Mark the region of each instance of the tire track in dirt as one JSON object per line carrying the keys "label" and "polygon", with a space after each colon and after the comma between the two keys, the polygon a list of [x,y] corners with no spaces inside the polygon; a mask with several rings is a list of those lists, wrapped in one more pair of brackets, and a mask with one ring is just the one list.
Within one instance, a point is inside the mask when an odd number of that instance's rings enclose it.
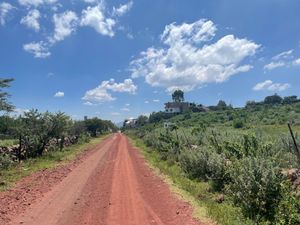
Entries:
{"label": "tire track in dirt", "polygon": [[15,184],[13,188],[9,189],[8,191],[0,192],[0,224],[9,224],[11,220],[22,213],[29,208],[29,206],[33,204],[44,196],[48,192],[59,183],[68,176],[69,173],[88,158],[91,154],[92,155],[108,142],[110,141],[111,137],[110,135],[102,140],[99,144],[89,147],[78,155],[76,157],[73,161],[59,165],[54,168],[49,169],[45,169],[34,173],[22,179]]}
{"label": "tire track in dirt", "polygon": [[159,218],[143,199],[140,194],[139,187],[129,154],[128,149],[127,141],[123,135],[120,142],[118,146],[118,153],[117,158],[115,163],[113,179],[111,198],[111,204],[106,224],[115,225],[121,224],[124,225],[134,225],[147,224],[151,221],[151,224],[164,225]]}
{"label": "tire track in dirt", "polygon": [[95,224],[104,224],[107,217],[108,211],[110,204],[110,200],[112,181],[112,173],[115,163],[117,152],[116,150],[119,142],[120,136],[117,136],[115,140],[110,147],[102,161],[91,175],[84,188],[79,198],[71,209],[60,220],[57,224],[66,225],[72,225]]}
{"label": "tire track in dirt", "polygon": [[190,205],[178,199],[175,195],[171,193],[167,184],[150,169],[138,150],[131,145],[126,137],[122,135],[118,150],[118,154],[114,171],[111,198],[111,205],[108,218],[105,224],[112,225],[146,225],[151,224],[156,225],[160,225],[164,224],[169,225],[199,225],[202,224],[193,218],[192,213],[193,209]]}
{"label": "tire track in dirt", "polygon": [[141,195],[145,202],[147,202],[149,206],[148,207],[153,209],[155,213],[161,220],[163,224],[174,225],[204,225],[192,217],[193,209],[190,204],[187,203],[178,198],[175,194],[171,192],[169,186],[158,176],[150,169],[146,162],[144,158],[140,153],[138,149],[134,147],[127,141],[129,152],[130,157],[133,163],[133,167],[135,171],[140,171],[136,173],[137,179],[140,186],[139,188]]}
{"label": "tire track in dirt", "polygon": [[34,204],[29,206],[24,214],[21,215],[12,221],[11,224],[38,225],[48,225],[61,224],[60,220],[66,216],[80,198],[81,193],[84,191],[84,188],[90,176],[95,170],[98,166],[104,162],[103,158],[110,149],[117,138],[116,135],[109,139],[106,143],[93,154],[87,158],[79,165],[63,180],[50,191],[44,195],[42,199]]}

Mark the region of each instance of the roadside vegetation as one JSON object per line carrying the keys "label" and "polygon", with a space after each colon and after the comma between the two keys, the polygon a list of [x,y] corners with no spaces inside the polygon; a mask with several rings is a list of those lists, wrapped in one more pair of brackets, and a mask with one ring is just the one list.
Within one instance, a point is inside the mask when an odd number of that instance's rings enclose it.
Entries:
{"label": "roadside vegetation", "polygon": [[[147,159],[155,166],[159,168],[164,174],[168,175],[175,184],[192,195],[207,214],[219,224],[281,224],[293,225],[300,224],[300,176],[299,172],[300,160],[297,143],[300,143],[300,139],[297,134],[300,129],[300,103],[296,96],[291,96],[283,98],[275,94],[267,97],[261,102],[248,101],[244,108],[234,108],[221,100],[216,106],[209,106],[204,110],[190,110],[182,114],[173,114],[161,112],[151,114],[146,124],[137,123],[135,128],[125,129],[127,133],[143,148]],[[296,146],[288,129],[287,123],[290,123],[295,134]]]}
{"label": "roadside vegetation", "polygon": [[39,157],[34,158],[30,158],[19,163],[15,163],[12,161],[10,165],[4,169],[0,169],[0,191],[4,191],[12,187],[16,182],[22,178],[31,174],[32,173],[46,169],[50,169],[55,167],[60,166],[73,160],[79,155],[84,152],[92,148],[100,142],[107,135],[100,135],[99,137],[91,138],[87,140],[82,140],[73,145],[66,147],[60,151],[52,151],[45,154]]}
{"label": "roadside vegetation", "polygon": [[8,88],[13,79],[0,79],[0,171],[0,189],[4,189],[20,178],[25,176],[31,172],[55,166],[59,162],[65,161],[73,157],[80,152],[99,141],[99,137],[111,132],[113,132],[117,129],[111,121],[102,120],[98,118],[86,118],[83,120],[74,120],[63,112],[40,112],[35,109],[30,110],[20,115],[13,116],[14,106],[8,100],[9,94],[3,90]]}
{"label": "roadside vegetation", "polygon": [[222,205],[218,201],[222,200],[219,193],[210,191],[210,187],[209,183],[200,180],[192,179],[185,175],[181,167],[175,162],[171,160],[162,160],[159,152],[148,146],[139,138],[131,136],[133,144],[142,150],[144,156],[152,167],[159,170],[159,175],[163,175],[163,179],[170,184],[172,191],[182,197],[192,205],[194,209],[194,216],[206,224],[214,224],[214,221],[218,221],[218,224],[229,225],[247,225],[253,224],[252,221],[245,218],[241,212],[241,209],[235,206],[226,200]]}

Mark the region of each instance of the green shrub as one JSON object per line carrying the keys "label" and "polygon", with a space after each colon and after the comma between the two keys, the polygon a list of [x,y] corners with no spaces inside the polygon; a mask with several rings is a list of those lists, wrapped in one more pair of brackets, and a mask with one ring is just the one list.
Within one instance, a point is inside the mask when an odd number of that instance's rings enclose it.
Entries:
{"label": "green shrub", "polygon": [[282,179],[279,167],[270,159],[258,158],[244,158],[233,165],[230,170],[231,182],[227,187],[227,191],[233,198],[235,204],[241,207],[244,214],[250,218],[257,222],[265,220],[273,222],[276,208],[280,199],[280,184]]}
{"label": "green shrub", "polygon": [[282,198],[277,208],[275,219],[275,224],[278,225],[296,225],[300,224],[300,199],[293,194],[292,191],[291,185],[287,183],[283,183],[282,185],[281,192]]}
{"label": "green shrub", "polygon": [[239,129],[244,127],[244,122],[240,120],[234,120],[233,123],[233,127],[237,129]]}
{"label": "green shrub", "polygon": [[209,172],[208,177],[210,181],[210,184],[213,190],[216,191],[221,191],[224,187],[229,181],[229,174],[227,173],[226,162],[224,155],[218,154],[214,152],[211,153],[208,160],[208,168]]}
{"label": "green shrub", "polygon": [[180,155],[179,160],[180,165],[185,173],[191,178],[198,179],[210,182],[211,186],[214,191],[219,191],[223,189],[224,185],[228,182],[229,178],[226,169],[226,161],[224,156],[217,153],[209,149],[202,148],[195,151],[186,150]]}
{"label": "green shrub", "polygon": [[14,163],[10,156],[6,154],[0,154],[0,169],[6,169],[10,167],[8,166],[10,166]]}
{"label": "green shrub", "polygon": [[[178,138],[176,137],[170,132],[166,133],[160,133],[158,138],[159,142],[159,146],[154,146],[159,152],[163,152],[168,154],[172,154],[176,155],[180,153],[179,142],[180,141],[176,139]],[[177,134],[176,135],[177,137]]]}
{"label": "green shrub", "polygon": [[158,146],[154,146],[158,144],[158,141],[156,136],[154,132],[148,132],[143,138],[143,140],[146,145],[146,146],[151,147],[151,146],[155,148],[155,147],[159,147]]}
{"label": "green shrub", "polygon": [[187,150],[183,151],[179,159],[179,161],[180,165],[185,173],[191,178],[195,179],[207,180],[209,172],[209,167],[208,163],[209,159],[209,155],[211,154],[209,150],[205,148],[200,148],[202,149],[192,150]]}
{"label": "green shrub", "polygon": [[89,135],[83,134],[82,136],[81,134],[78,140],[78,143],[86,143],[90,142],[91,137]]}
{"label": "green shrub", "polygon": [[224,141],[223,146],[223,151],[229,159],[239,159],[243,157],[243,148],[241,144],[234,141]]}

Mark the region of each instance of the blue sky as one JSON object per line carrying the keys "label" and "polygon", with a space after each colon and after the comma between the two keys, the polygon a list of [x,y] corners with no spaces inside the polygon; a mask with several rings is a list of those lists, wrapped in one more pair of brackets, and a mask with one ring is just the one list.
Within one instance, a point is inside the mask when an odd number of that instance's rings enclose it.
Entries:
{"label": "blue sky", "polygon": [[170,100],[170,93],[177,88],[184,89],[186,100],[207,105],[215,105],[220,98],[236,106],[242,106],[248,100],[261,100],[267,95],[277,93],[281,95],[300,95],[300,2],[296,0],[253,0],[249,1],[231,0],[226,1],[218,0],[203,1],[195,0],[184,1],[178,0],[112,0],[108,1],[92,0],[8,0],[0,2],[0,78],[12,77],[16,79],[9,90],[12,95],[11,100],[19,112],[32,108],[36,108],[42,111],[64,111],[76,119],[95,116],[119,122],[128,117],[134,117],[163,109],[163,103]]}

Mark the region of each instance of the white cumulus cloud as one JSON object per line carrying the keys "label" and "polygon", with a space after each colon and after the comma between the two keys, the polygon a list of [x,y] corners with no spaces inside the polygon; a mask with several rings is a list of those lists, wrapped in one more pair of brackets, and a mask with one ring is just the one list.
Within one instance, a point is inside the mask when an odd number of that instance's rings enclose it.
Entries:
{"label": "white cumulus cloud", "polygon": [[131,9],[133,5],[133,1],[131,1],[127,3],[119,6],[118,8],[113,7],[113,15],[118,16],[122,16],[131,10]]}
{"label": "white cumulus cloud", "polygon": [[[48,37],[47,41],[34,42],[26,44],[23,45],[23,49],[28,52],[33,54],[37,58],[46,58],[51,55],[50,51],[49,50],[56,42],[64,40],[65,38],[75,32],[78,21],[79,20],[75,12],[71,11],[66,11],[66,12],[59,14],[54,14],[53,16],[54,28],[54,32],[53,36]],[[28,18],[26,19],[23,18],[21,22],[28,24],[34,21]],[[39,26],[37,21],[37,24],[30,24],[37,29]],[[37,19],[37,15],[36,13],[39,11],[32,10],[33,14],[35,14]]]}
{"label": "white cumulus cloud", "polygon": [[50,56],[52,54],[49,51],[47,44],[41,41],[42,42],[33,42],[26,44],[23,45],[23,49],[28,52],[35,55],[33,56],[36,58],[45,58]]}
{"label": "white cumulus cloud", "polygon": [[275,91],[283,91],[291,87],[291,85],[287,83],[272,83],[274,82],[270,80],[266,80],[266,81],[256,84],[253,88],[253,90],[258,91],[262,90]]}
{"label": "white cumulus cloud", "polygon": [[76,29],[77,23],[78,25],[78,20],[79,20],[75,12],[71,11],[66,11],[66,12],[59,14],[54,14],[53,18],[54,26],[55,26],[53,38],[52,37],[51,42],[55,42],[64,40],[67,36],[71,35]]}
{"label": "white cumulus cloud", "polygon": [[96,3],[100,1],[98,0],[84,0],[84,2],[89,3]]}
{"label": "white cumulus cloud", "polygon": [[267,63],[264,67],[264,69],[268,70],[272,70],[276,68],[283,67],[286,65],[285,62],[281,61],[277,62],[272,62],[268,64]]}
{"label": "white cumulus cloud", "polygon": [[177,25],[174,23],[171,24],[166,26],[164,31],[162,35],[161,36],[164,43],[168,45],[172,46],[179,42],[182,44],[188,44],[201,43],[201,42],[210,40],[211,38],[215,36],[215,33],[217,29],[213,22],[209,20],[208,21],[202,19],[190,24],[184,23],[180,25]]}
{"label": "white cumulus cloud", "polygon": [[47,4],[52,4],[57,2],[57,0],[20,0],[18,1],[20,5],[27,6],[31,6],[36,7],[40,5]]}
{"label": "white cumulus cloud", "polygon": [[190,91],[197,87],[201,87],[205,84],[215,82],[219,83],[228,80],[232,75],[250,70],[253,66],[241,62],[248,57],[254,55],[259,47],[259,45],[246,39],[240,39],[230,35],[225,36],[211,44],[204,44],[211,40],[215,36],[216,28],[212,21],[202,19],[190,24],[184,23],[180,25],[173,24],[167,25],[161,37],[161,41],[167,46],[164,48],[156,48],[152,47],[141,53],[139,57],[131,62],[132,78],[144,77],[147,83],[156,87],[164,87],[168,91],[172,91],[179,88],[185,91]]}
{"label": "white cumulus cloud", "polygon": [[54,97],[61,98],[65,96],[65,93],[61,91],[59,91],[55,93]]}
{"label": "white cumulus cloud", "polygon": [[32,9],[34,10],[30,10],[26,16],[21,19],[21,24],[23,24],[29,28],[32,29],[37,32],[40,30],[40,26],[39,22],[40,16],[41,16],[39,11],[36,9]]}
{"label": "white cumulus cloud", "polygon": [[81,22],[80,21],[81,26],[89,26],[93,28],[99,33],[106,36],[110,36],[110,37],[114,36],[114,26],[116,25],[116,21],[115,20],[111,18],[107,18],[105,15],[105,8],[103,4],[99,3],[98,5],[94,6],[93,7],[89,6],[85,9],[82,11],[82,15]]}
{"label": "white cumulus cloud", "polygon": [[290,50],[284,51],[272,57],[272,61],[264,66],[264,70],[273,70],[277,68],[283,67],[287,67],[287,66],[291,65],[291,58],[292,60],[294,56],[293,55],[294,50],[292,49]]}
{"label": "white cumulus cloud", "polygon": [[14,9],[14,7],[10,4],[6,2],[2,2],[1,4],[0,2],[0,25],[4,26],[6,22],[6,19],[10,11]]}
{"label": "white cumulus cloud", "polygon": [[287,59],[294,57],[292,56],[294,55],[292,55],[294,51],[292,48],[291,50],[285,51],[278,54],[271,58],[274,60]]}
{"label": "white cumulus cloud", "polygon": [[300,58],[296,59],[293,61],[293,63],[294,65],[299,66],[300,64]]}
{"label": "white cumulus cloud", "polygon": [[93,89],[87,91],[82,99],[88,102],[95,103],[99,103],[113,101],[116,99],[110,92],[125,92],[133,94],[135,94],[137,87],[133,82],[131,79],[125,79],[124,82],[118,83],[116,83],[114,79],[110,79],[109,81],[102,81],[102,83],[97,87]]}
{"label": "white cumulus cloud", "polygon": [[[75,11],[67,10],[61,13],[57,11],[65,6],[59,0],[18,0],[19,4],[27,11],[27,15],[23,16],[20,23],[37,32],[40,31],[41,27],[40,18],[47,20],[52,17],[43,16],[37,8],[41,6],[43,10],[46,7],[50,9],[54,14],[52,20],[54,27],[53,33],[48,33],[45,40],[39,41],[33,41],[32,43],[24,44],[24,49],[29,52],[34,54],[35,57],[40,58],[47,58],[50,54],[50,50],[57,42],[62,41],[67,37],[76,32],[79,27],[87,26],[92,28],[102,35],[112,37],[114,36],[118,21],[117,17],[126,13],[131,9],[133,2],[131,1],[126,4],[115,7],[111,10],[108,10],[105,6],[105,0],[81,0],[89,5],[82,9],[80,16]],[[0,25],[5,25],[9,11],[14,8],[11,4],[3,2],[4,3],[0,3]],[[75,1],[71,3],[76,5]]]}
{"label": "white cumulus cloud", "polygon": [[89,106],[96,106],[97,104],[92,103],[88,101],[86,102],[85,102],[82,104]]}

